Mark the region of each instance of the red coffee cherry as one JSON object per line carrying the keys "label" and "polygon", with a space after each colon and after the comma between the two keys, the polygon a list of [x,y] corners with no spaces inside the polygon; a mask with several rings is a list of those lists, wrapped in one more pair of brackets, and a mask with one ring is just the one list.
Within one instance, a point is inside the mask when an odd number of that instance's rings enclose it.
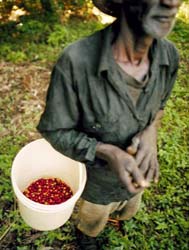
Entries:
{"label": "red coffee cherry", "polygon": [[33,201],[43,204],[50,205],[54,205],[59,204],[66,201],[72,197],[73,193],[70,187],[64,182],[61,179],[57,178],[41,178],[33,182],[25,189],[23,193],[25,196]]}

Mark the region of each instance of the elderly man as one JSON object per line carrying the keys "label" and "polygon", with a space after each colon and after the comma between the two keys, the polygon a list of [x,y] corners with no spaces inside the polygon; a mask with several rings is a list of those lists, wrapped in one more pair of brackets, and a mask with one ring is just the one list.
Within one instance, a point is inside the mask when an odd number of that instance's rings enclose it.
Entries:
{"label": "elderly man", "polygon": [[46,107],[39,124],[38,129],[41,133],[52,145],[58,151],[74,159],[85,163],[87,168],[87,181],[80,204],[77,223],[78,233],[80,240],[81,249],[98,249],[95,238],[104,228],[110,216],[114,214],[118,220],[127,220],[136,214],[139,207],[143,190],[148,187],[151,181],[158,182],[159,170],[157,156],[157,129],[159,121],[162,116],[164,107],[175,82],[178,65],[178,54],[173,44],[163,38],[170,32],[174,25],[177,11],[180,4],[180,0],[93,0],[94,4],[101,10],[108,14],[117,17],[116,21],[108,27],[74,43],[66,48],[54,67],[47,96]]}

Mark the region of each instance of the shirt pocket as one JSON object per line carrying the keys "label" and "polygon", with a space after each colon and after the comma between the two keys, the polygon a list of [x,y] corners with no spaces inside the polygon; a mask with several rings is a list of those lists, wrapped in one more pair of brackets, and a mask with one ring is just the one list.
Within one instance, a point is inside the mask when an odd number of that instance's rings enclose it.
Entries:
{"label": "shirt pocket", "polygon": [[104,116],[99,116],[91,122],[92,121],[86,121],[84,125],[83,124],[84,132],[85,132],[90,136],[94,137],[98,140],[100,140],[107,143],[113,143],[117,142],[118,138],[117,132],[119,127],[119,116],[117,115],[113,115],[109,114]]}

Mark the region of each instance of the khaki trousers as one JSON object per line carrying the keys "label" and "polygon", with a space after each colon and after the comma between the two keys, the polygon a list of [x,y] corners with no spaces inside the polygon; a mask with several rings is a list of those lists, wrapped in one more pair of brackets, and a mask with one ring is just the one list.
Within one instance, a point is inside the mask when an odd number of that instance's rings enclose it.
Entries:
{"label": "khaki trousers", "polygon": [[142,194],[142,192],[134,196],[134,197],[127,201],[117,202],[113,202],[107,205],[102,205],[91,203],[83,199],[81,199],[78,205],[78,211],[76,220],[76,224],[77,228],[85,234],[92,237],[96,237],[104,228],[108,220],[111,215],[116,219],[119,220],[128,220],[134,216],[137,212],[140,206]]}

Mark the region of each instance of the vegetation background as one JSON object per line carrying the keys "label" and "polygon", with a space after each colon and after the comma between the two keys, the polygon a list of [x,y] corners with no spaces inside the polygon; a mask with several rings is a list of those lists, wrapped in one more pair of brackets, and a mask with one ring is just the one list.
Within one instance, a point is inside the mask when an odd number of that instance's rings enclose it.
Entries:
{"label": "vegetation background", "polygon": [[[10,181],[10,173],[12,162],[19,149],[29,142],[40,137],[35,128],[44,107],[45,95],[49,80],[51,69],[57,58],[65,46],[78,39],[104,27],[102,16],[95,15],[93,6],[90,0],[5,0],[0,0],[0,30],[0,152],[0,250],[72,250],[77,249],[75,231],[72,220],[68,221],[64,226],[56,230],[47,232],[40,232],[32,229],[24,223],[19,214]],[[188,220],[189,198],[188,186],[189,172],[189,77],[189,1],[183,1],[174,30],[169,37],[176,45],[180,54],[180,66],[177,81],[166,109],[166,114],[163,120],[162,127],[159,132],[159,159],[161,167],[161,175],[160,182],[145,191],[140,212],[130,221],[126,222],[119,228],[115,223],[109,222],[105,230],[98,238],[102,246],[100,250],[189,250],[189,224]]]}

